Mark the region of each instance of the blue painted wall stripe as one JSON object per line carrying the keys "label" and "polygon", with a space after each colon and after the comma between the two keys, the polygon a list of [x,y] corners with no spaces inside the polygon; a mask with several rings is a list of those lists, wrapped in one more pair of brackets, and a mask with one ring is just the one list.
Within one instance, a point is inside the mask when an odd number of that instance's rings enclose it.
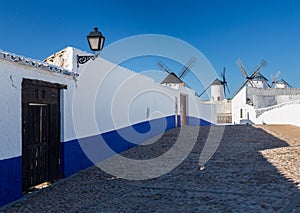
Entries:
{"label": "blue painted wall stripe", "polygon": [[[74,140],[62,143],[61,146],[61,160],[62,158],[61,168],[62,174],[67,177],[81,170],[93,165],[93,162],[99,162],[104,160],[112,156],[116,153],[120,153],[129,149],[149,139],[170,129],[175,128],[175,116],[168,116],[168,117],[156,119],[149,121],[142,122],[134,125],[93,136]],[[107,144],[110,148],[108,150]],[[88,158],[86,153],[88,153]]]}
{"label": "blue painted wall stripe", "polygon": [[[119,153],[129,149],[155,136],[175,127],[175,116],[167,116],[169,117],[142,122],[131,126],[97,135],[80,139],[77,139],[61,143],[61,173],[66,177],[67,177],[77,172],[93,165],[93,162],[87,156],[83,150],[88,151],[90,156],[95,163],[106,159],[112,156],[116,153]],[[0,206],[4,205],[22,197],[22,156],[15,158],[0,160]],[[188,125],[195,126],[209,126],[213,124],[205,120],[188,116]],[[180,126],[180,116],[178,116],[178,126]]]}
{"label": "blue painted wall stripe", "polygon": [[189,116],[187,117],[188,123],[188,125],[191,126],[210,126],[213,125],[209,122],[203,119],[193,117]]}
{"label": "blue painted wall stripe", "polygon": [[[142,122],[131,126],[89,137],[74,140],[62,143],[62,157],[61,155],[62,163],[62,174],[67,177],[94,164],[92,162],[99,162],[112,156],[116,153],[120,153],[129,149],[155,136],[175,127],[175,116],[167,116],[169,117]],[[205,120],[193,117],[187,117],[188,121],[188,125],[195,126],[210,126],[211,123]],[[180,127],[180,116],[178,116],[178,123]],[[110,148],[108,150],[107,144]],[[88,153],[88,158],[86,153]]]}
{"label": "blue painted wall stripe", "polygon": [[22,157],[20,156],[21,157],[9,158],[11,159],[0,160],[0,206],[1,206],[18,199],[22,197]]}

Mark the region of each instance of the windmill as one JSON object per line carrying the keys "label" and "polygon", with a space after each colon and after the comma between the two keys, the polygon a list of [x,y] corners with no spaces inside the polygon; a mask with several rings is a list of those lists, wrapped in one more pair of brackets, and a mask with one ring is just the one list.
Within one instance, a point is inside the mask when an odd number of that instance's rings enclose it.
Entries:
{"label": "windmill", "polygon": [[213,83],[212,81],[212,85],[211,83],[203,92],[198,95],[198,97],[201,97],[213,84],[218,83],[216,84],[221,84],[223,87],[224,94],[226,97],[226,88],[229,95],[230,93],[230,91],[227,83],[228,83],[226,79],[226,69],[224,66],[223,71],[222,73],[221,71],[221,79],[220,81],[217,77],[216,79]]}
{"label": "windmill", "polygon": [[195,57],[191,57],[189,60],[182,69],[178,75],[180,79],[184,78],[190,70],[190,69],[194,63],[195,63],[196,59]]}
{"label": "windmill", "polygon": [[277,73],[273,76],[271,73],[271,87],[275,84],[277,79],[281,73],[281,71],[277,71]]}
{"label": "windmill", "polygon": [[158,61],[157,64],[158,67],[162,70],[170,74],[171,73],[173,72],[163,63],[164,62]]}
{"label": "windmill", "polygon": [[[191,57],[187,63],[185,64],[181,70],[178,75],[177,75],[166,66],[163,62],[159,61],[157,62],[157,66],[162,70],[168,73],[169,74],[165,80],[162,82],[167,83],[166,79],[169,77],[172,77],[168,79],[173,79],[177,82],[170,82],[171,83],[180,83],[180,80],[183,83],[182,77],[183,78],[187,75],[191,68],[194,63],[195,63],[196,59],[195,57]],[[186,83],[183,84],[185,84],[189,87]],[[176,80],[177,77],[177,81]]]}
{"label": "windmill", "polygon": [[248,74],[240,58],[239,60],[238,58],[237,63],[243,75],[245,76],[246,80],[244,84],[241,86],[244,87],[248,82],[252,87],[256,87],[255,86],[252,81],[260,72],[262,68],[264,68],[267,64],[268,63],[264,60],[262,60],[252,72],[250,76]]}
{"label": "windmill", "polygon": [[224,66],[223,71],[221,74],[221,78],[222,78],[221,82],[223,86],[225,97],[226,95],[226,88],[229,95],[230,93],[229,88],[227,83],[225,73],[226,73],[226,69]]}

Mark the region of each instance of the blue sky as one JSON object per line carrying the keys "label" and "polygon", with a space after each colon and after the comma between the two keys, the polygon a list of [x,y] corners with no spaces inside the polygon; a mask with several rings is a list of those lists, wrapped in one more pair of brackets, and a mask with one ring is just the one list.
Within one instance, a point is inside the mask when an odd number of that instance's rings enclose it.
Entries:
{"label": "blue sky", "polygon": [[[41,60],[67,46],[72,46],[83,50],[90,51],[85,37],[96,25],[105,36],[107,45],[129,36],[144,34],[160,34],[172,36],[187,42],[195,47],[205,55],[219,74],[225,66],[227,70],[227,78],[232,96],[245,80],[235,62],[240,57],[249,73],[263,58],[269,63],[261,72],[268,78],[281,69],[281,76],[294,87],[300,87],[300,0],[254,0],[250,1],[236,0],[187,0],[183,1],[173,0],[157,0],[149,1],[137,0],[119,1],[115,0],[105,1],[55,1],[28,1],[6,1],[1,3],[0,12],[0,49],[33,58]],[[138,72],[144,69],[157,69],[154,59],[147,63],[129,62],[125,64]],[[180,67],[167,61],[163,61],[175,72],[179,71]]]}

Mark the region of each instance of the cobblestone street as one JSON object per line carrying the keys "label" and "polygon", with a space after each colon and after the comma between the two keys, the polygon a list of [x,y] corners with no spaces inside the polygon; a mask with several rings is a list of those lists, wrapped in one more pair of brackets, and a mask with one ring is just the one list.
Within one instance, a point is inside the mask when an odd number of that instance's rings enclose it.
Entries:
{"label": "cobblestone street", "polygon": [[[289,137],[277,132],[281,129],[273,129],[267,126],[243,126],[226,126],[221,143],[213,157],[206,163],[204,169],[200,170],[198,164],[200,154],[204,146],[211,127],[200,127],[198,139],[192,151],[180,165],[170,172],[160,177],[147,180],[127,180],[115,177],[105,173],[97,167],[91,167],[68,178],[57,181],[48,187],[28,194],[18,201],[2,208],[0,212],[256,212],[300,212],[300,140],[297,140],[299,128],[295,129],[294,135]],[[169,130],[155,143],[136,147],[122,154],[128,158],[141,159],[151,159],[160,155],[168,150],[173,146],[180,131],[180,128]],[[187,127],[193,130],[197,127]],[[161,168],[165,165],[162,161]]]}

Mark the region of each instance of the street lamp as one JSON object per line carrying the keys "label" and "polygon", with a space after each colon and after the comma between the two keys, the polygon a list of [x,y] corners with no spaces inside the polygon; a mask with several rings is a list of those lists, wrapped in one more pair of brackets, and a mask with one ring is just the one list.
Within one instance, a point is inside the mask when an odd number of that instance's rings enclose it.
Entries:
{"label": "street lamp", "polygon": [[92,59],[94,60],[98,56],[100,52],[103,48],[105,40],[105,37],[101,34],[103,33],[99,32],[97,26],[96,28],[95,26],[94,31],[90,32],[90,33],[87,37],[90,48],[94,53],[94,55],[82,56],[77,55],[77,65],[79,68],[79,64],[83,64]]}

